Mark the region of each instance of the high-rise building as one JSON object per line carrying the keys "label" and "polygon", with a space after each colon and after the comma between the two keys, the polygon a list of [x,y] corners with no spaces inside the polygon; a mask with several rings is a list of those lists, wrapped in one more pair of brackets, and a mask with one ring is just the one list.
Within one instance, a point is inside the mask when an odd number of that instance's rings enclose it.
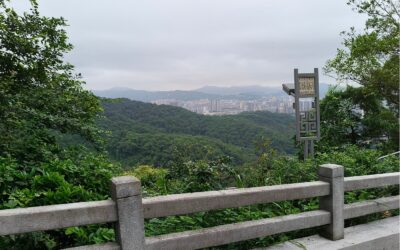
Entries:
{"label": "high-rise building", "polygon": [[221,107],[220,100],[219,100],[213,99],[215,100],[210,100],[210,112],[219,112],[221,111]]}

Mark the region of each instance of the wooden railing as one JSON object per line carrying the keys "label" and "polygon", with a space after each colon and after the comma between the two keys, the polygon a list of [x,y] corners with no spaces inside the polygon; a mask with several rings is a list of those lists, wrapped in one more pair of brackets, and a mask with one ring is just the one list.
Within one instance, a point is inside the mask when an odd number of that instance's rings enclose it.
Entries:
{"label": "wooden railing", "polygon": [[[341,239],[344,235],[344,220],[370,214],[399,208],[399,196],[387,197],[344,205],[344,192],[362,189],[381,187],[392,185],[399,185],[400,172],[393,173],[343,178],[343,166],[328,164],[320,166],[318,173],[320,181],[261,187],[233,189],[227,190],[169,195],[142,199],[139,179],[132,177],[117,177],[112,179],[111,200],[87,202],[35,207],[0,210],[0,235],[7,235],[64,228],[68,227],[111,222],[115,222],[117,242],[90,246],[84,246],[71,249],[196,249],[226,244],[296,230],[322,226],[321,235],[333,240]],[[144,219],[177,215],[228,208],[232,208],[264,203],[311,198],[319,196],[320,202],[319,210],[258,220],[242,222],[202,229],[151,237],[144,237]]]}

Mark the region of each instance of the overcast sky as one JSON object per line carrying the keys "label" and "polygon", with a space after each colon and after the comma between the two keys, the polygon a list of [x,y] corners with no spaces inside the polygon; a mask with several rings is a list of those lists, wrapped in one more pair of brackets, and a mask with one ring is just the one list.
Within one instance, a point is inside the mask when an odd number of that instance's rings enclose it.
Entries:
{"label": "overcast sky", "polygon": [[[320,82],[335,83],[333,79],[323,75],[322,68],[327,60],[333,57],[342,40],[338,33],[353,26],[361,31],[366,17],[352,11],[346,0],[219,0],[122,0],[115,1],[89,0],[39,0],[41,14],[48,16],[64,16],[70,25],[67,29],[71,42],[75,47],[66,59],[76,66],[76,71],[82,73],[88,89],[105,89],[113,87],[126,87],[149,90],[194,89],[205,85],[226,86],[251,85],[279,85],[284,82],[293,82],[293,68],[298,67],[300,72],[312,72],[314,67],[320,68]],[[21,10],[25,1],[19,0],[12,3]]]}

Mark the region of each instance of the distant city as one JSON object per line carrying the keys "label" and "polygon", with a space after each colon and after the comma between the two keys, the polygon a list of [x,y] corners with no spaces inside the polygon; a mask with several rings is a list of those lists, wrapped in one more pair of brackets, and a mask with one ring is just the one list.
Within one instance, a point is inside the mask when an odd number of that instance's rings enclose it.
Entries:
{"label": "distant city", "polygon": [[172,99],[161,99],[152,101],[150,102],[159,105],[170,105],[184,108],[193,112],[205,115],[232,115],[247,111],[268,111],[278,113],[285,113],[290,114],[294,113],[293,104],[293,98],[288,96],[289,97],[275,96],[270,96],[255,100],[222,99],[210,99],[188,100],[188,101]]}
{"label": "distant city", "polygon": [[[137,90],[126,88],[114,88],[106,90],[98,90],[93,92],[98,96],[110,98],[127,98],[133,100],[152,103],[159,105],[169,105],[183,108],[199,114],[208,115],[234,115],[242,112],[267,111],[277,113],[295,114],[293,106],[294,98],[285,94],[280,86],[269,87],[253,85],[254,86],[224,87],[206,86],[199,89],[188,91],[177,90],[171,91],[151,91]],[[300,110],[307,110],[311,108],[312,104],[310,100],[305,100],[300,103]],[[320,84],[320,96],[323,97],[329,88],[329,84]]]}

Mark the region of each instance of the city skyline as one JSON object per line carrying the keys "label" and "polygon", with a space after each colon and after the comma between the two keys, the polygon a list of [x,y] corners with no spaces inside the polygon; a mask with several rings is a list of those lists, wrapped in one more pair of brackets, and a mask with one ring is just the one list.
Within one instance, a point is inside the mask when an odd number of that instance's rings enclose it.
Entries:
{"label": "city skyline", "polygon": [[[126,98],[132,100],[146,102],[161,105],[170,105],[184,108],[193,112],[205,115],[232,115],[247,111],[268,111],[276,113],[281,113],[294,114],[293,106],[294,98],[288,95],[282,90],[282,86],[276,87],[266,86],[253,86],[218,87],[212,86],[207,86],[189,91],[152,91],[136,90],[128,88],[117,88],[101,91],[93,91],[96,95],[109,98]],[[330,86],[322,82],[319,86],[321,99],[326,93]],[[299,104],[307,109],[311,108],[311,103],[306,101],[306,102]]]}
{"label": "city skyline", "polygon": [[[293,104],[294,100],[291,96],[270,96],[268,97],[263,97],[258,99],[250,100],[226,99],[201,99],[184,101],[173,99],[162,99],[151,101],[149,102],[158,105],[169,105],[184,108],[192,112],[205,115],[235,115],[244,112],[267,111],[275,113],[279,113],[294,114]],[[301,105],[311,107],[311,104],[307,105]]]}

